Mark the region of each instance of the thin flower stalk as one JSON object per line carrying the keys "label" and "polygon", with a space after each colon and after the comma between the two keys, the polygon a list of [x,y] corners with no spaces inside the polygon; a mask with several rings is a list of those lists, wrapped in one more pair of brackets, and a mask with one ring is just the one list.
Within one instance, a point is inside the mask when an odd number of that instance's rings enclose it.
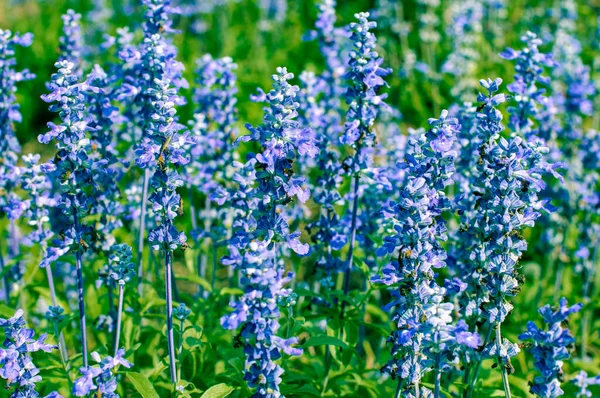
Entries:
{"label": "thin flower stalk", "polygon": [[179,343],[178,354],[179,360],[177,372],[178,374],[178,379],[181,379],[182,360],[184,340],[184,331],[185,333],[184,325],[185,321],[189,316],[192,312],[182,302],[173,312],[174,317],[179,320]]}
{"label": "thin flower stalk", "polygon": [[116,325],[114,337],[114,351],[116,357],[120,344],[119,345],[122,323],[124,292],[126,284],[132,280],[136,274],[136,266],[132,259],[132,250],[127,244],[118,244],[111,247],[107,266],[104,272],[104,278],[103,282],[107,284],[116,284],[118,287],[118,297],[117,312],[115,324]]}

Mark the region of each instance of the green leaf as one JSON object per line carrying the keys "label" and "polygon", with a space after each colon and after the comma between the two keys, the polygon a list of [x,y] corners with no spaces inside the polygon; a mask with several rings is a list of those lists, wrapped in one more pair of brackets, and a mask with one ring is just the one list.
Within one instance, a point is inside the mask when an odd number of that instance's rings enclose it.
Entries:
{"label": "green leaf", "polygon": [[243,362],[241,358],[232,358],[228,360],[227,363],[231,366],[239,373],[243,372],[244,366]]}
{"label": "green leaf", "polygon": [[237,288],[223,287],[219,292],[219,293],[221,296],[233,295],[242,295],[244,291],[238,288]]}
{"label": "green leaf", "polygon": [[299,396],[305,397],[309,395],[312,396],[320,397],[321,393],[312,385],[308,384],[304,384],[304,385],[295,388],[293,387],[285,390],[285,392],[286,396],[292,394]]}
{"label": "green leaf", "polygon": [[341,340],[335,337],[326,335],[316,335],[318,336],[313,336],[308,339],[302,346],[304,348],[314,346],[328,345],[333,346],[337,346],[343,348],[349,348],[347,344]]}
{"label": "green leaf", "polygon": [[201,398],[222,398],[226,397],[231,394],[234,390],[234,388],[223,383],[221,383],[211,387],[202,394]]}
{"label": "green leaf", "polygon": [[206,291],[211,292],[212,292],[212,288],[210,283],[205,279],[197,275],[192,274],[188,274],[186,275],[176,275],[176,279],[179,280],[183,280],[191,282],[202,286]]}
{"label": "green leaf", "polygon": [[159,396],[151,383],[146,376],[140,373],[132,372],[127,372],[126,376],[131,382],[138,393],[144,398],[159,398]]}
{"label": "green leaf", "polygon": [[9,318],[13,317],[15,314],[16,310],[7,306],[3,304],[0,304],[0,317]]}
{"label": "green leaf", "polygon": [[[428,388],[433,391],[435,390],[435,385],[430,383],[422,383],[422,385]],[[440,389],[440,392],[444,397],[448,398],[452,398],[452,395],[447,392]]]}

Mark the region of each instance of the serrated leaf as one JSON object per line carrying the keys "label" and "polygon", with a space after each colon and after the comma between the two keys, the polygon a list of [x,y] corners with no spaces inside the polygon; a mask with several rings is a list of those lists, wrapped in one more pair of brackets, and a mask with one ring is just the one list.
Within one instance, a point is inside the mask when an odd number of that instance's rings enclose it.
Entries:
{"label": "serrated leaf", "polygon": [[221,383],[211,387],[202,394],[201,398],[222,398],[226,397],[231,394],[234,390],[234,388],[223,383]]}
{"label": "serrated leaf", "polygon": [[137,392],[144,398],[160,398],[153,386],[146,376],[140,373],[134,372],[127,372],[126,375],[131,382]]}

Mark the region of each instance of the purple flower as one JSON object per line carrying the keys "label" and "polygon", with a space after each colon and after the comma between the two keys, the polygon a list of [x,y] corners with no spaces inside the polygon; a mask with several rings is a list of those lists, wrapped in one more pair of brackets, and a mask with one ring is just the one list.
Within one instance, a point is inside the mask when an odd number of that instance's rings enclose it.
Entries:
{"label": "purple flower", "polygon": [[522,340],[532,340],[533,346],[530,350],[535,359],[535,366],[541,375],[535,377],[531,385],[530,392],[538,397],[547,398],[555,398],[565,394],[560,387],[562,379],[562,369],[563,361],[569,358],[570,352],[576,340],[570,333],[568,329],[563,328],[568,316],[582,308],[582,304],[577,304],[571,307],[567,307],[567,299],[561,298],[559,307],[555,311],[548,305],[542,307],[539,311],[547,326],[547,330],[540,329],[531,320],[527,325],[527,331],[518,337]]}
{"label": "purple flower", "polygon": [[[281,356],[282,351],[290,355],[300,355],[303,351],[290,346],[298,341],[293,338],[286,340],[276,336],[279,328],[280,307],[293,306],[293,294],[283,286],[292,279],[293,274],[286,274],[278,256],[283,248],[282,242],[299,255],[308,254],[309,246],[300,242],[300,232],[290,232],[287,218],[284,212],[285,206],[295,196],[302,200],[308,198],[308,191],[302,187],[302,180],[293,180],[292,163],[299,151],[298,123],[296,119],[298,104],[294,101],[299,87],[289,85],[288,80],[294,77],[284,68],[277,68],[277,74],[273,75],[273,90],[259,98],[267,102],[262,126],[257,127],[247,126],[250,133],[242,142],[253,142],[260,146],[260,152],[246,164],[240,166],[234,179],[238,182],[238,188],[220,195],[228,199],[237,210],[234,221],[234,235],[229,243],[231,253],[223,259],[223,263],[235,267],[240,273],[240,282],[245,292],[237,301],[232,301],[233,312],[221,318],[221,325],[228,329],[236,329],[241,327],[240,340],[243,344],[246,358],[244,377],[249,387],[255,389],[255,397],[267,397],[279,392],[280,377],[283,371],[276,362]],[[304,138],[302,144],[304,148],[310,148],[313,144]]]}
{"label": "purple flower", "polygon": [[73,395],[83,397],[96,392],[100,396],[108,398],[120,398],[116,393],[117,385],[117,381],[113,373],[119,366],[123,366],[128,369],[134,365],[123,358],[125,351],[119,348],[115,357],[106,356],[103,360],[97,352],[93,352],[91,356],[99,365],[81,368],[79,372],[83,375],[77,379],[74,383],[72,391]]}
{"label": "purple flower", "polygon": [[[42,380],[38,370],[34,364],[29,353],[40,351],[50,352],[58,347],[52,345],[44,344],[47,335],[42,335],[36,341],[34,338],[35,330],[26,328],[26,324],[23,318],[23,310],[19,309],[12,318],[6,319],[0,318],[0,328],[4,328],[5,339],[0,350],[0,376],[7,381],[6,388],[13,390],[11,397],[37,397],[39,396],[35,390],[35,384]],[[54,393],[49,396],[60,397],[58,394]]]}

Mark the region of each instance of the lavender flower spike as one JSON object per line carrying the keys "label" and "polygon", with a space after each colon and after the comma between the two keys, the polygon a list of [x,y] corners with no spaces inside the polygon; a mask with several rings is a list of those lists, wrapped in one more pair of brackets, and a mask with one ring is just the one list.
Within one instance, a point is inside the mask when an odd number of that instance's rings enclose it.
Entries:
{"label": "lavender flower spike", "polygon": [[63,27],[63,34],[59,39],[59,53],[60,51],[59,61],[67,61],[74,64],[74,72],[77,77],[81,78],[83,73],[82,68],[83,42],[81,31],[81,14],[77,13],[73,10],[69,9],[66,14],[62,15]]}
{"label": "lavender flower spike", "polygon": [[172,27],[172,16],[179,13],[179,8],[172,5],[172,0],[142,0],[145,10],[143,26],[144,40],[138,47],[131,45],[132,35],[124,29],[119,32],[120,37],[117,42],[121,48],[119,54],[122,64],[117,72],[122,75],[123,83],[115,94],[118,100],[122,101],[126,112],[129,139],[135,143],[135,150],[128,153],[128,157],[135,154],[135,164],[145,172],[140,182],[142,197],[136,212],[139,218],[139,225],[137,241],[138,283],[138,293],[142,295],[143,269],[143,255],[145,239],[148,195],[152,168],[156,167],[160,146],[147,137],[155,110],[156,97],[152,91],[156,86],[156,81],[166,82],[174,88],[165,94],[166,96],[157,99],[169,104],[182,105],[186,103],[184,97],[177,95],[177,89],[187,86],[187,81],[182,77],[183,65],[176,60],[177,50],[169,36],[176,31]]}
{"label": "lavender flower spike", "polygon": [[317,154],[310,132],[302,131],[296,119],[298,104],[295,100],[299,87],[290,85],[288,80],[294,77],[284,68],[277,68],[277,74],[273,75],[273,89],[267,94],[261,91],[255,98],[267,102],[262,125],[257,128],[247,125],[251,135],[240,137],[240,141],[252,141],[261,146],[261,150],[243,169],[255,168],[255,172],[247,175],[254,180],[244,177],[241,172],[235,177],[241,188],[230,198],[237,208],[246,209],[236,213],[234,224],[234,235],[230,242],[230,255],[222,260],[225,265],[234,266],[240,273],[240,282],[243,287],[244,295],[236,302],[232,302],[233,312],[221,318],[221,325],[227,329],[242,329],[238,339],[243,343],[246,360],[244,378],[254,391],[253,397],[281,397],[279,386],[283,370],[276,362],[284,352],[290,355],[300,355],[303,350],[292,347],[298,340],[293,337],[285,339],[277,335],[281,313],[280,308],[293,305],[295,295],[283,286],[293,278],[293,274],[285,272],[283,263],[278,257],[287,247],[300,255],[307,254],[309,246],[300,242],[298,232],[290,232],[284,206],[296,196],[300,201],[306,201],[310,196],[303,179],[293,178],[292,165],[298,154]]}
{"label": "lavender flower spike", "polygon": [[560,301],[560,307],[554,312],[549,305],[542,307],[539,311],[544,321],[547,325],[547,330],[542,330],[533,322],[528,322],[527,331],[519,336],[520,340],[531,340],[534,347],[530,349],[535,359],[535,366],[541,374],[535,377],[529,392],[541,398],[555,398],[565,394],[560,387],[563,375],[562,367],[563,361],[570,357],[570,350],[574,348],[575,339],[563,325],[570,314],[577,312],[582,308],[582,304],[577,304],[571,307],[567,307],[567,300],[563,297]]}
{"label": "lavender flower spike", "polygon": [[80,320],[84,367],[88,360],[82,262],[83,252],[91,246],[91,229],[85,222],[85,218],[95,205],[96,193],[95,176],[103,172],[103,163],[95,161],[87,155],[91,151],[88,134],[92,129],[86,114],[86,92],[100,90],[87,82],[78,83],[74,64],[68,61],[59,61],[55,65],[59,70],[53,75],[49,87],[53,92],[41,97],[45,102],[52,103],[49,109],[59,113],[62,123],[58,125],[51,122],[47,124],[51,131],[38,136],[39,143],[48,144],[53,140],[57,141],[57,153],[53,161],[53,178],[60,184],[61,196],[58,206],[68,218],[68,223],[64,226],[62,236],[53,241],[53,246],[48,247],[40,267],[44,267],[70,251],[75,252],[76,260]]}
{"label": "lavender flower spike", "polygon": [[[344,159],[343,166],[347,173],[353,180],[352,195],[352,210],[348,257],[344,275],[344,294],[348,295],[350,284],[350,273],[353,267],[353,260],[356,238],[356,231],[360,180],[361,174],[373,164],[372,149],[376,137],[373,125],[380,109],[389,109],[385,103],[386,94],[379,95],[378,91],[387,84],[382,78],[391,73],[391,69],[381,68],[383,61],[375,50],[376,44],[376,37],[370,30],[376,27],[376,23],[368,20],[370,13],[359,13],[354,15],[358,21],[350,24],[351,35],[350,39],[353,43],[353,49],[350,53],[349,65],[345,77],[348,87],[345,97],[349,106],[344,134],[340,138],[340,142],[354,149],[354,154]],[[346,301],[342,305],[341,315],[342,319]]]}
{"label": "lavender flower spike", "polygon": [[600,385],[600,376],[590,377],[589,378],[587,372],[581,371],[570,381],[578,387],[576,398],[592,398],[593,396],[591,391],[589,391],[588,387],[594,385]]}
{"label": "lavender flower spike", "polygon": [[[27,70],[18,71],[14,69],[16,64],[15,51],[16,47],[29,47],[32,43],[33,34],[29,33],[22,35],[14,34],[7,30],[0,29],[0,152],[3,158],[0,164],[0,217],[6,215],[10,221],[11,229],[15,228],[15,220],[20,217],[25,208],[25,204],[19,198],[14,191],[19,181],[19,170],[16,166],[19,153],[21,149],[14,130],[14,123],[20,122],[22,118],[16,98],[17,83],[31,79],[35,76]],[[4,265],[4,259],[0,250],[0,270],[3,274],[2,278],[5,302],[9,303],[10,289],[10,283]],[[9,254],[17,255],[18,247],[17,234],[11,233]],[[20,267],[17,263],[16,269],[12,272],[16,279],[20,278]]]}
{"label": "lavender flower spike", "polygon": [[392,318],[397,328],[392,333],[388,340],[392,345],[392,358],[382,370],[398,380],[397,397],[432,393],[420,385],[423,375],[432,369],[436,372],[435,396],[439,396],[439,383],[442,371],[448,368],[448,364],[458,360],[456,347],[463,345],[474,348],[479,344],[479,336],[467,331],[467,326],[462,322],[453,327],[451,313],[454,305],[442,302],[446,291],[435,283],[435,270],[446,266],[445,262],[447,255],[441,244],[447,239],[447,229],[441,214],[452,205],[444,193],[444,188],[451,183],[456,153],[453,149],[459,127],[456,119],[449,116],[445,109],[439,119],[429,118],[430,131],[417,130],[409,141],[406,161],[400,165],[406,172],[407,181],[399,196],[398,203],[392,203],[382,210],[385,217],[393,221],[395,234],[387,237],[377,254],[381,255],[397,253],[398,261],[384,267],[382,274],[372,277],[372,282],[395,287],[392,291],[393,301],[386,305],[384,309],[397,308]]}
{"label": "lavender flower spike", "polygon": [[[231,180],[231,163],[236,155],[233,141],[237,133],[237,111],[236,107],[237,81],[236,72],[237,66],[230,57],[214,59],[208,54],[197,60],[196,79],[193,101],[195,105],[194,120],[189,122],[191,133],[196,141],[190,151],[192,161],[186,168],[187,180],[191,197],[197,190],[206,194],[203,214],[204,223],[201,230],[198,226],[197,211],[192,200],[189,205],[193,231],[192,236],[198,239],[200,244],[210,240],[214,252],[218,241],[228,233],[219,228],[222,218],[231,218],[230,209],[219,208],[212,212],[210,197],[221,187]],[[202,277],[206,277],[208,258],[206,250],[202,250],[198,264],[198,274]],[[217,261],[215,254],[211,282],[215,281]]]}
{"label": "lavender flower spike", "polygon": [[534,123],[532,119],[538,119],[541,112],[538,108],[545,103],[544,88],[539,88],[537,84],[548,86],[550,82],[549,78],[543,75],[545,67],[550,68],[558,66],[551,55],[540,52],[538,48],[543,42],[533,33],[528,32],[520,38],[527,48],[517,51],[509,47],[499,55],[503,58],[515,61],[515,81],[508,85],[508,89],[514,96],[515,105],[509,108],[510,117],[509,122],[509,127],[518,134],[522,134],[526,139],[530,140],[532,135],[538,133],[534,128]]}
{"label": "lavender flower spike", "polygon": [[[4,329],[5,339],[0,348],[0,376],[7,381],[6,388],[13,389],[10,398],[18,398],[39,397],[34,385],[43,379],[39,375],[39,371],[33,362],[30,353],[38,351],[50,352],[58,347],[45,343],[46,334],[41,335],[38,339],[34,339],[35,330],[25,328],[26,324],[23,318],[23,310],[19,309],[11,319],[4,319],[0,318],[0,328]],[[45,398],[63,398],[55,392]]]}
{"label": "lavender flower spike", "polygon": [[[471,210],[463,213],[463,220],[466,231],[473,243],[469,266],[462,270],[461,278],[471,287],[467,289],[468,303],[466,308],[481,308],[483,317],[490,323],[482,357],[495,359],[502,374],[505,396],[510,397],[508,376],[513,370],[510,359],[519,352],[518,346],[502,336],[501,325],[513,308],[512,301],[519,290],[522,279],[517,263],[528,243],[520,236],[519,232],[534,225],[545,203],[537,195],[546,186],[542,178],[548,168],[542,157],[549,150],[539,142],[530,145],[517,135],[508,141],[499,135],[503,131],[502,115],[496,106],[506,101],[506,96],[498,93],[501,79],[479,81],[488,94],[479,93],[480,111],[477,115],[478,125],[477,133],[482,144],[479,149],[480,157],[476,171],[477,177],[473,184],[473,195],[478,196],[478,205],[471,209],[469,199],[461,196],[458,207]],[[469,385],[471,393],[477,377],[479,364]],[[490,341],[492,330],[495,331],[495,339]]]}
{"label": "lavender flower spike", "polygon": [[127,369],[134,365],[125,359],[124,360],[125,351],[119,348],[114,357],[108,356],[102,359],[97,352],[93,352],[91,356],[98,364],[97,366],[85,367],[80,369],[82,376],[75,381],[72,392],[74,396],[83,397],[91,395],[106,398],[120,398],[116,392],[117,386],[117,381],[113,373],[119,366],[123,366]]}
{"label": "lavender flower spike", "polygon": [[148,93],[154,98],[152,105],[154,109],[146,134],[138,151],[142,157],[155,165],[155,170],[150,182],[154,190],[149,198],[150,203],[159,223],[149,234],[149,240],[152,245],[153,250],[159,250],[165,255],[165,275],[167,310],[167,332],[171,378],[174,384],[177,380],[175,365],[175,354],[172,319],[172,252],[178,248],[186,249],[186,235],[174,226],[174,220],[182,211],[182,200],[176,189],[184,185],[184,181],[175,168],[186,164],[190,161],[185,149],[192,141],[188,132],[181,134],[177,132],[184,127],[175,122],[176,109],[172,98],[178,95],[176,89],[172,88],[169,80],[163,80],[155,79],[153,86],[148,89]]}

